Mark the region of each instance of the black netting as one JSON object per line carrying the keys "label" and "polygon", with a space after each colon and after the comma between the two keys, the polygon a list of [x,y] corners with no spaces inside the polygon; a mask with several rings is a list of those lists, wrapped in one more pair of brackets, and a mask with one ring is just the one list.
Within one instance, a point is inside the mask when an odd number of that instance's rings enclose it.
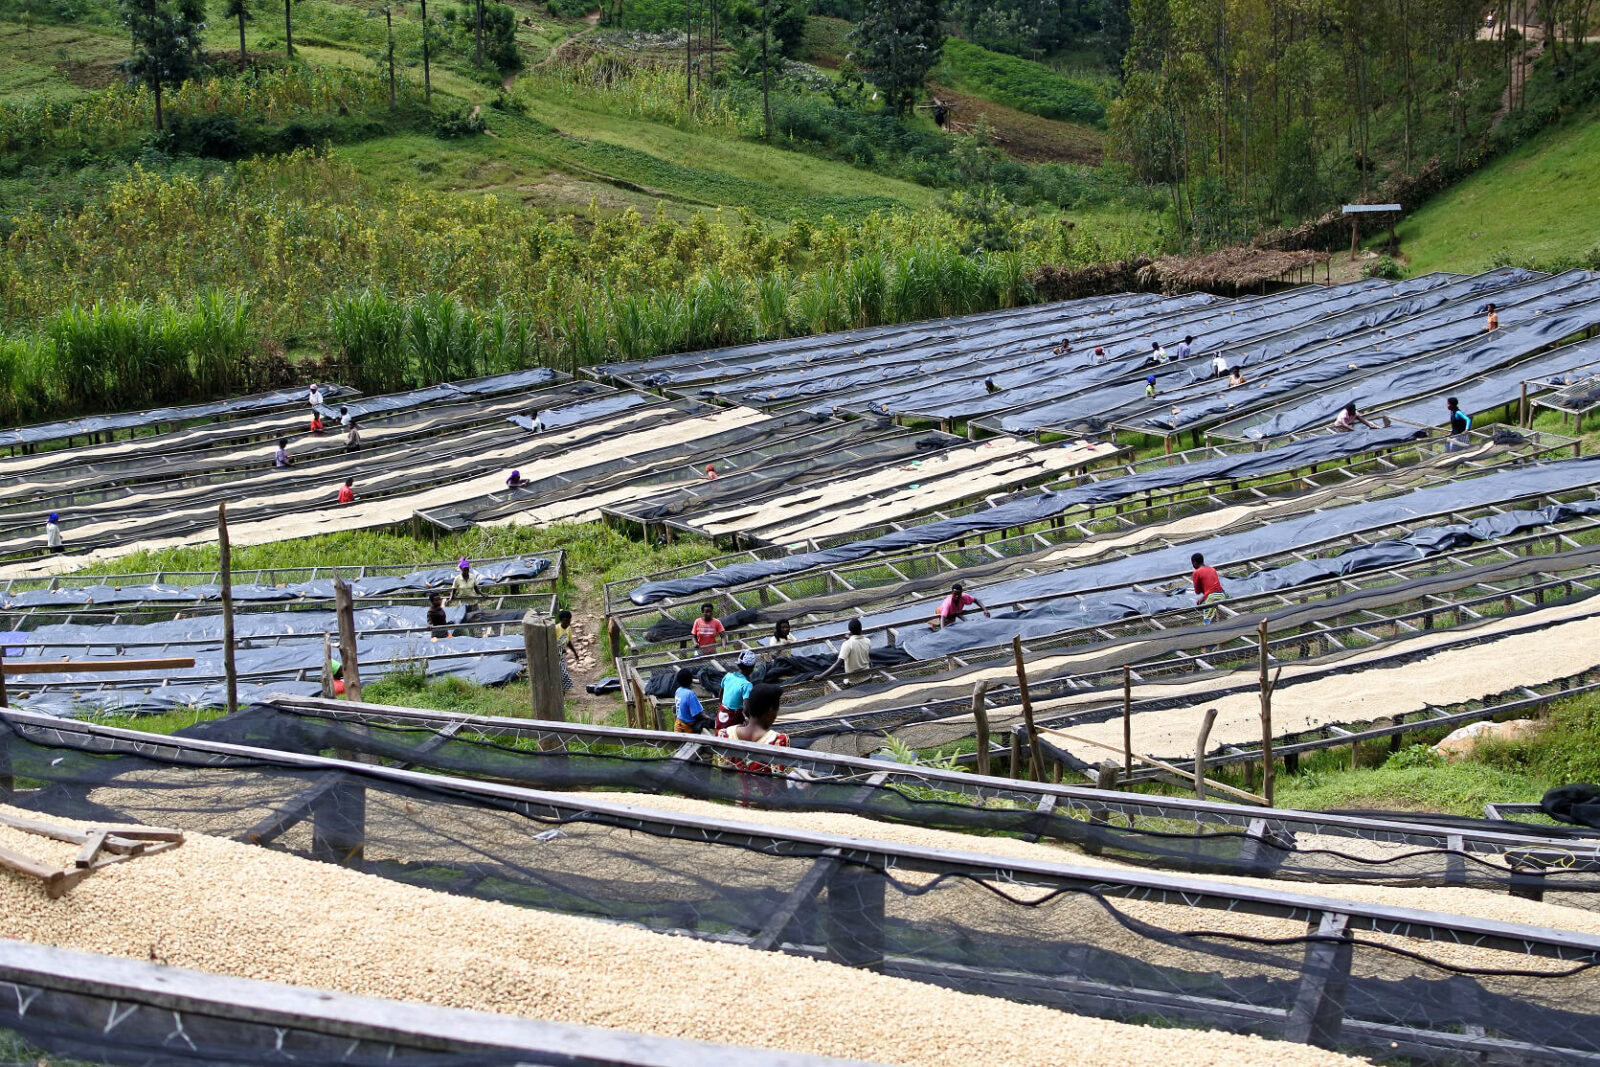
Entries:
{"label": "black netting", "polygon": [[[566,737],[562,746],[546,749],[482,725],[447,736],[425,727],[342,720],[306,709],[285,710],[263,705],[183,731],[187,737],[307,754],[344,752],[396,764],[548,790],[620,789],[742,803],[779,811],[834,812],[919,827],[1056,842],[1093,857],[1152,869],[1330,883],[1367,883],[1397,886],[1463,886],[1528,896],[1546,895],[1575,906],[1600,907],[1600,870],[1564,869],[1547,858],[1535,865],[1516,855],[1477,855],[1422,846],[1373,851],[1365,842],[1320,836],[1315,847],[1297,841],[1294,832],[1277,825],[1252,834],[1244,828],[1103,811],[1059,801],[1046,805],[1021,782],[1016,789],[973,788],[966,793],[947,780],[919,777],[916,768],[884,764],[879,783],[821,757],[791,752],[784,776],[769,778],[726,770],[708,759],[676,759],[676,743],[656,748]],[[982,838],[975,837],[971,848],[982,851]]]}
{"label": "black netting", "polygon": [[[8,722],[11,771],[40,790],[21,799],[24,806],[64,817],[148,822],[239,838],[437,890],[821,957],[965,989],[1070,1006],[1081,1013],[1188,1025],[1201,1024],[1448,1062],[1464,1062],[1474,1048],[1532,1050],[1523,1062],[1600,1053],[1600,1034],[1589,1008],[1600,941],[1517,930],[1515,936],[1420,913],[1387,914],[1340,904],[1336,914],[1314,901],[1187,880],[1037,866],[622,809],[484,784],[476,787],[354,765],[208,753],[153,737],[126,755],[85,751],[106,738],[51,726],[18,728]],[[748,788],[767,797],[789,788],[783,780],[752,776]]]}

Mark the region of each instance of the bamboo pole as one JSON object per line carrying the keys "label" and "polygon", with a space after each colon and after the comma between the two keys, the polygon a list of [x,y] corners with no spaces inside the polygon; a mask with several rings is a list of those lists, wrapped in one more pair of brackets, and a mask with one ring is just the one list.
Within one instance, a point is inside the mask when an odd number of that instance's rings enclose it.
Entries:
{"label": "bamboo pole", "polygon": [[219,582],[221,590],[222,623],[223,635],[223,659],[226,687],[226,712],[231,715],[238,710],[238,684],[235,654],[235,637],[232,584],[231,579],[231,545],[228,527],[225,502],[219,502],[217,523],[219,546]]}
{"label": "bamboo pole", "polygon": [[1021,638],[1018,634],[1013,639],[1012,646],[1022,708],[1029,740],[1030,752],[1029,764],[1030,774],[1034,780],[1042,781],[1042,763],[1037,730],[1030,698],[1027,678],[1023,658]]}
{"label": "bamboo pole", "polygon": [[1133,762],[1131,740],[1131,666],[1123,665],[1123,737],[1124,773],[1131,782]]}
{"label": "bamboo pole", "polygon": [[358,702],[362,699],[358,660],[358,650],[354,619],[353,598],[350,588],[342,578],[336,578],[334,584],[341,661],[346,699]]}
{"label": "bamboo pole", "polygon": [[1273,805],[1275,794],[1275,769],[1272,744],[1273,740],[1272,715],[1272,695],[1281,672],[1281,667],[1274,678],[1269,678],[1268,667],[1268,633],[1267,622],[1264,618],[1258,626],[1259,648],[1258,659],[1261,712],[1263,785],[1262,792],[1269,807]]}
{"label": "bamboo pole", "polygon": [[1206,754],[1209,735],[1218,714],[1218,709],[1214,707],[1205,711],[1198,733],[1195,752],[1194,776],[1194,788],[1197,799],[1206,800]]}

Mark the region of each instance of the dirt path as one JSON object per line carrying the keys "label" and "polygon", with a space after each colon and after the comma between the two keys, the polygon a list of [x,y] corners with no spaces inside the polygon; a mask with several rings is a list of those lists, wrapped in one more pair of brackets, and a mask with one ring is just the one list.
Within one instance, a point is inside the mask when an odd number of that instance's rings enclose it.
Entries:
{"label": "dirt path", "polygon": [[618,710],[619,704],[616,694],[595,695],[588,692],[587,686],[611,674],[611,663],[604,630],[604,606],[600,588],[592,578],[575,578],[571,579],[574,590],[570,606],[573,613],[572,642],[578,653],[575,663],[570,653],[565,653],[568,672],[575,686],[567,694],[568,701],[579,704],[578,716],[588,722],[605,722]]}

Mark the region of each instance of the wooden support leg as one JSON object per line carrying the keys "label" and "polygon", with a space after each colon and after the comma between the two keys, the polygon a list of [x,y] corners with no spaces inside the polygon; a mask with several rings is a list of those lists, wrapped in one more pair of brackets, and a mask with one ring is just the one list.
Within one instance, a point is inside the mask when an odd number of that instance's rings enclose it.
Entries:
{"label": "wooden support leg", "polygon": [[1336,1047],[1344,1016],[1344,1000],[1351,969],[1353,945],[1347,926],[1347,916],[1324,912],[1315,932],[1318,939],[1307,946],[1300,986],[1283,1035],[1288,1040],[1330,1049]]}
{"label": "wooden support leg", "polygon": [[827,878],[827,957],[829,961],[853,967],[875,970],[881,969],[885,952],[885,876],[879,871],[841,863]]}

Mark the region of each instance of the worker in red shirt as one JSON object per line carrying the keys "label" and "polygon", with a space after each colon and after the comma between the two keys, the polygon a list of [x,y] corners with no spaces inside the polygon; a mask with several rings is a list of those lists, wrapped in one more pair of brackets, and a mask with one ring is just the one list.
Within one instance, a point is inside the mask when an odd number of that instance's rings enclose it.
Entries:
{"label": "worker in red shirt", "polygon": [[697,654],[707,654],[715,650],[720,643],[725,629],[720,620],[715,617],[714,606],[710,601],[701,605],[701,615],[693,624],[691,630],[694,640]]}
{"label": "worker in red shirt", "polygon": [[1197,606],[1202,609],[1202,622],[1208,625],[1218,617],[1215,605],[1226,597],[1220,577],[1215,569],[1207,565],[1201,553],[1195,553],[1191,555],[1193,591],[1197,597]]}
{"label": "worker in red shirt", "polygon": [[338,489],[337,500],[338,504],[351,504],[355,499],[355,492],[353,488],[353,479],[347,478],[342,486]]}

